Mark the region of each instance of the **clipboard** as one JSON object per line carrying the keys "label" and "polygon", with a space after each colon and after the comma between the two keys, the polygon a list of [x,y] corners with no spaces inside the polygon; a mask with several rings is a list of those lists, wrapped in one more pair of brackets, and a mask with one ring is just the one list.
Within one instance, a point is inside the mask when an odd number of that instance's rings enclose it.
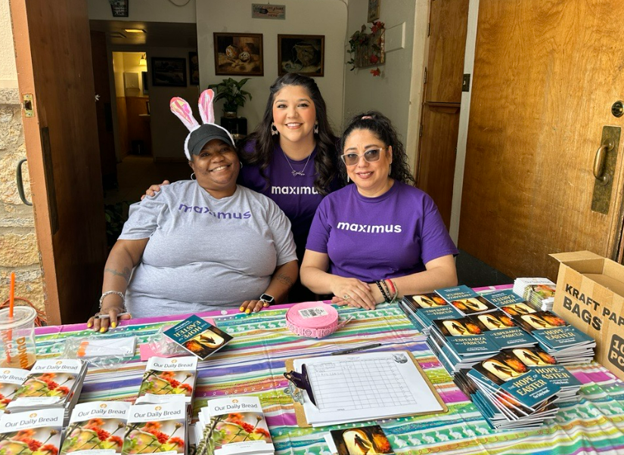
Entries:
{"label": "clipboard", "polygon": [[[410,351],[386,351],[382,353],[363,353],[355,355],[365,361],[367,356],[371,356],[377,354],[386,354],[390,355],[395,354],[404,353],[420,375],[423,381],[428,387],[431,394],[441,409],[439,410],[428,410],[420,412],[412,412],[405,414],[388,416],[380,415],[366,420],[372,420],[384,418],[397,418],[415,415],[434,414],[442,414],[448,412],[448,407],[442,400],[435,388]],[[313,426],[309,423],[304,410],[304,402],[316,401],[313,396],[311,401],[307,391],[301,390],[295,386],[293,380],[289,379],[289,387],[286,393],[293,398],[293,403],[298,426],[302,428],[309,428]],[[291,372],[295,371],[294,366],[295,361],[302,358],[294,358],[285,360],[286,371]],[[338,361],[338,359],[327,356],[322,356],[328,360]],[[320,357],[309,357],[315,359],[320,359]],[[311,383],[309,389],[311,392]]]}

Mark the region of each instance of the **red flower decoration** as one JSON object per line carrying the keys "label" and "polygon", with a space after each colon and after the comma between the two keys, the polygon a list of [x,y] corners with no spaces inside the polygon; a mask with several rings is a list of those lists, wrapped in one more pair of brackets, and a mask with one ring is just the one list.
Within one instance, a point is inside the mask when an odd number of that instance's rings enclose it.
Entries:
{"label": "red flower decoration", "polygon": [[103,420],[99,418],[93,418],[95,419],[90,419],[86,425],[85,424],[84,428],[93,430],[101,428],[104,424]]}
{"label": "red flower decoration", "polygon": [[370,72],[373,76],[374,77],[380,76],[381,74],[381,72],[379,68],[374,69],[370,70]]}
{"label": "red flower decoration", "polygon": [[114,435],[109,437],[108,441],[112,442],[121,447],[123,445],[123,441],[121,437]]}
{"label": "red flower decoration", "polygon": [[246,432],[251,433],[253,432],[254,428],[254,426],[246,422],[240,422],[241,425]]}
{"label": "red flower decoration", "polygon": [[370,56],[369,60],[371,64],[375,64],[379,61],[379,57],[376,55],[374,54]]}
{"label": "red flower decoration", "polygon": [[179,386],[180,384],[180,382],[178,380],[174,379],[169,379],[169,384],[170,382],[171,387],[175,388]]}
{"label": "red flower decoration", "polygon": [[143,429],[144,431],[149,432],[157,431],[161,428],[161,424],[158,422],[148,422],[144,425]]}
{"label": "red flower decoration", "polygon": [[178,437],[172,437],[174,438],[170,438],[168,442],[171,443],[175,444],[179,447],[184,447],[184,440]]}
{"label": "red flower decoration", "polygon": [[52,390],[56,389],[59,385],[59,384],[51,380],[44,380],[44,381],[47,385],[48,389]]}
{"label": "red flower decoration", "polygon": [[26,443],[31,451],[36,451],[41,447],[42,443],[40,441],[30,438],[28,438],[22,441]]}
{"label": "red flower decoration", "polygon": [[254,433],[263,435],[263,436],[268,438],[270,437],[270,433],[266,430],[264,428],[260,428],[258,427],[254,429]]}
{"label": "red flower decoration", "polygon": [[190,393],[192,393],[193,389],[189,384],[183,383],[184,384],[180,384],[179,387]]}
{"label": "red flower decoration", "polygon": [[166,443],[169,439],[169,435],[166,434],[162,432],[157,432],[155,435],[159,443],[162,444]]}
{"label": "red flower decoration", "polygon": [[13,439],[20,441],[25,442],[29,439],[35,434],[34,430],[30,429],[25,429],[27,430],[19,430],[16,435]]}
{"label": "red flower decoration", "polygon": [[41,451],[44,451],[49,453],[52,455],[57,455],[58,453],[58,448],[52,444],[45,444],[41,449]]}
{"label": "red flower decoration", "polygon": [[57,388],[57,391],[63,393],[65,395],[69,394],[70,392],[70,391],[67,387],[63,386]]}
{"label": "red flower decoration", "polygon": [[93,430],[97,433],[98,438],[100,441],[104,441],[108,439],[111,434],[107,431],[103,429],[98,428]]}
{"label": "red flower decoration", "polygon": [[240,420],[241,422],[243,418],[242,414],[238,413],[230,413],[226,419],[225,418],[226,421],[239,423]]}
{"label": "red flower decoration", "polygon": [[40,377],[41,380],[45,382],[52,380],[56,377],[56,373],[43,373]]}

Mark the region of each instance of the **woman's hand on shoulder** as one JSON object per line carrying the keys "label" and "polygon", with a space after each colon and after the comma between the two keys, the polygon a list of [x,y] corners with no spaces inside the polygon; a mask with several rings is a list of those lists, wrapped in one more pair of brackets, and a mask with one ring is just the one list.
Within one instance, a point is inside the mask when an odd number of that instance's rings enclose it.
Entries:
{"label": "woman's hand on shoulder", "polygon": [[156,184],[152,185],[147,189],[145,194],[141,196],[141,200],[142,200],[147,196],[154,197],[158,191],[159,192],[161,190],[161,186],[165,185],[169,185],[171,183],[167,180],[165,180],[160,184]]}
{"label": "woman's hand on shoulder", "polygon": [[374,309],[377,305],[370,285],[355,278],[347,278],[334,275],[331,289],[333,294],[332,303],[339,305],[348,305],[354,307],[366,309]]}
{"label": "woman's hand on shoulder", "polygon": [[240,309],[239,307],[240,312],[248,314],[252,313],[256,313],[260,311],[264,308],[269,306],[267,303],[261,300],[246,300],[241,304]]}

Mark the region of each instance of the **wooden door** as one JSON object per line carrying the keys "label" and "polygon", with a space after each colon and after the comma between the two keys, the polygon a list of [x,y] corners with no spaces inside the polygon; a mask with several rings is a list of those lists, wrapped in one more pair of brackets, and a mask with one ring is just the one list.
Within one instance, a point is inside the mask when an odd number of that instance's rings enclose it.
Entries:
{"label": "wooden door", "polygon": [[101,293],[101,282],[106,251],[103,200],[95,107],[95,96],[86,1],[82,0],[11,0],[11,8],[20,94],[33,94],[34,117],[23,116],[24,133],[34,208],[36,229],[44,274],[46,311],[51,324],[85,321]]}
{"label": "wooden door", "polygon": [[611,105],[624,96],[624,45],[619,18],[624,18],[624,3],[619,0],[530,0],[516,1],[480,0],[480,6],[459,237],[459,247],[510,276],[546,276],[555,279],[558,265],[548,254],[565,251],[588,250],[614,259],[622,230],[622,140],[614,153],[618,155],[608,215],[591,211],[595,180],[592,169],[604,125],[624,126],[624,117],[616,118],[611,113]]}
{"label": "wooden door", "polygon": [[430,10],[430,32],[425,95],[422,114],[421,137],[419,143],[418,163],[416,174],[416,185],[430,195],[436,203],[448,229],[450,225],[451,209],[461,95],[469,0],[432,0]]}

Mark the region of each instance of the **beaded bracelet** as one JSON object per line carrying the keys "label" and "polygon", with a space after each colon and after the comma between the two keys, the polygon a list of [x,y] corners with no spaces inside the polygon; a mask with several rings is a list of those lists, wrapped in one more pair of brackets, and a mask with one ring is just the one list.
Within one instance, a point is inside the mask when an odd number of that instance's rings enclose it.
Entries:
{"label": "beaded bracelet", "polygon": [[398,291],[394,283],[391,279],[387,279],[389,280],[384,280],[384,282],[387,282],[388,287],[389,287],[392,294],[392,301],[394,301],[397,299],[398,295]]}
{"label": "beaded bracelet", "polygon": [[379,289],[385,302],[391,301],[388,294],[384,289],[380,281],[375,281],[375,282]]}
{"label": "beaded bracelet", "polygon": [[118,291],[110,290],[111,291],[107,291],[102,294],[99,300],[99,307],[101,311],[102,307],[103,301],[105,297],[112,294],[117,295],[122,298],[122,305],[125,309],[125,296],[122,292]]}

